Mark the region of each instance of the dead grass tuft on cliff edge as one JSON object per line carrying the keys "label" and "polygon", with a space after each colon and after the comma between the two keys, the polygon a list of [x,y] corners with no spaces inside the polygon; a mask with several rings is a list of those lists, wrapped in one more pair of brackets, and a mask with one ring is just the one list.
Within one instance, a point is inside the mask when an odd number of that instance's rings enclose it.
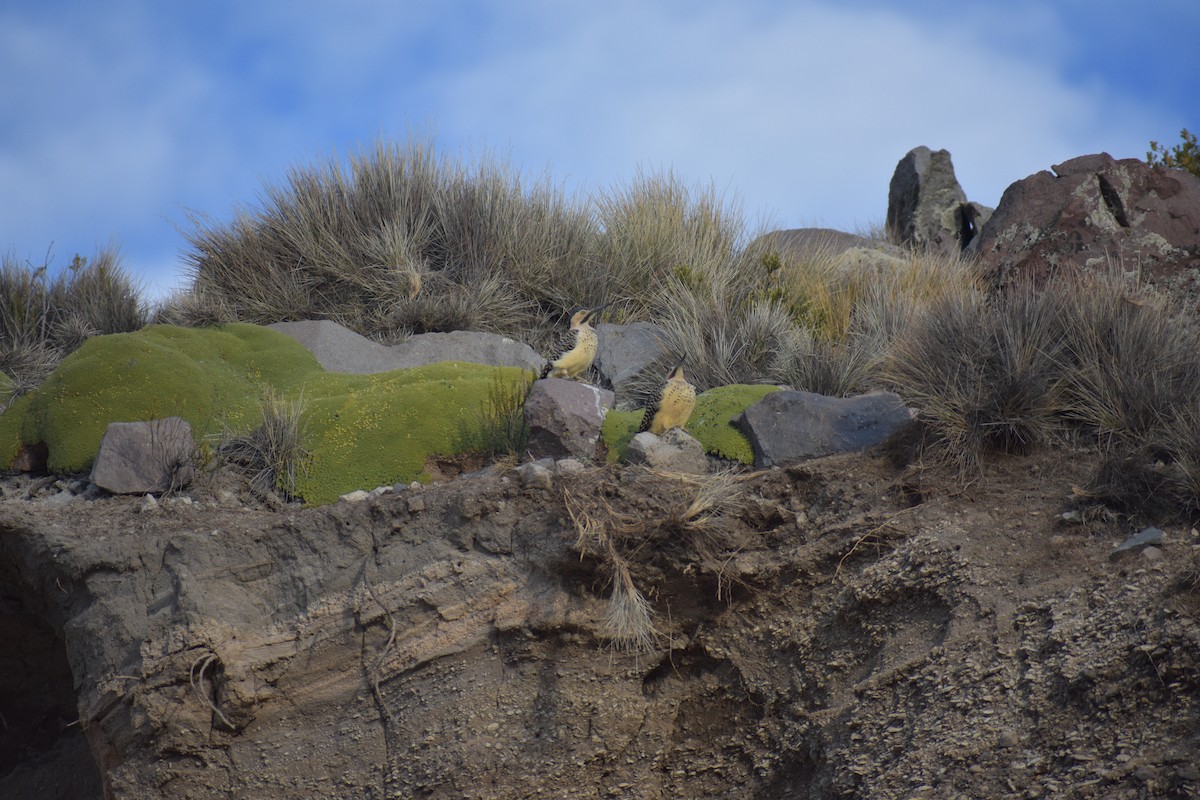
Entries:
{"label": "dead grass tuft on cliff edge", "polygon": [[[569,483],[563,487],[564,503],[577,533],[576,547],[582,559],[593,558],[608,572],[611,591],[604,632],[619,651],[649,652],[659,648],[664,637],[657,614],[646,594],[654,595],[651,565],[668,552],[688,571],[712,577],[718,599],[725,597],[736,578],[727,567],[732,557],[742,549],[745,529],[737,516],[746,509],[744,477],[728,471],[707,475],[690,475],[649,470],[617,470],[602,468],[585,473],[586,478]],[[629,496],[645,497],[648,501],[632,507],[622,500]]]}

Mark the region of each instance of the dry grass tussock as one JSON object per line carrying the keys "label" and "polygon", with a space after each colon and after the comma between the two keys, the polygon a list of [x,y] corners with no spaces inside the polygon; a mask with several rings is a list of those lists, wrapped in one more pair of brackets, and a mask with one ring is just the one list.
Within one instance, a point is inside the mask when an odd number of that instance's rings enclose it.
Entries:
{"label": "dry grass tussock", "polygon": [[[578,535],[576,547],[582,558],[594,558],[609,572],[610,592],[605,633],[617,649],[644,653],[660,647],[663,635],[655,608],[646,595],[660,588],[645,585],[647,579],[638,578],[662,552],[674,552],[714,581],[718,600],[724,596],[734,578],[728,568],[729,561],[745,544],[745,529],[736,520],[745,505],[744,478],[728,472],[699,476],[643,470],[614,471],[602,468],[563,489],[564,503]],[[637,483],[637,496],[650,498],[645,508],[632,509],[626,504],[609,502],[616,488],[611,482],[623,475]]]}
{"label": "dry grass tussock", "polygon": [[1063,375],[1061,360],[1063,345],[1062,315],[1058,296],[1025,284],[1001,296],[987,296],[980,289],[943,296],[921,311],[892,348],[883,372],[893,388],[918,409],[919,421],[931,431],[931,453],[936,459],[956,466],[964,477],[980,470],[984,456],[990,451],[1022,452],[1051,440],[1056,432]]}
{"label": "dry grass tussock", "polygon": [[350,157],[292,170],[283,183],[267,187],[258,207],[240,209],[228,224],[194,219],[186,260],[194,282],[191,290],[170,300],[160,312],[160,320],[195,325],[236,319],[262,323],[305,318],[332,319],[376,340],[392,342],[417,332],[470,329],[503,333],[542,349],[561,331],[565,309],[609,303],[606,321],[649,320],[664,328],[668,353],[650,370],[642,393],[652,394],[666,368],[683,359],[691,379],[701,390],[731,383],[780,382],[820,393],[844,395],[875,387],[886,352],[916,307],[971,283],[970,268],[955,259],[919,256],[864,265],[829,248],[797,256],[778,253],[747,228],[739,201],[710,186],[692,186],[670,173],[637,175],[631,183],[584,198],[568,195],[545,178],[529,182],[507,163],[488,155],[472,159],[438,153],[432,140],[416,136],[398,145],[382,142]]}
{"label": "dry grass tussock", "polygon": [[924,455],[932,463],[949,463],[965,480],[983,469],[989,452],[1018,453],[1064,440],[1095,442],[1104,460],[1084,494],[1121,512],[1152,518],[1200,518],[1200,413],[1195,401],[1200,395],[1200,322],[1195,313],[1148,292],[1118,270],[1083,276],[1061,277],[1039,285],[1018,282],[997,293],[971,291],[947,294],[923,307],[917,305],[903,334],[896,337],[882,370],[888,384],[917,409],[924,432]]}
{"label": "dry grass tussock", "polygon": [[285,499],[295,499],[297,480],[305,474],[311,461],[311,453],[307,447],[303,417],[305,406],[303,398],[290,399],[268,389],[261,401],[262,423],[249,432],[241,435],[221,434],[216,450],[217,458],[247,471],[251,477],[251,487],[260,497],[269,498],[279,491]]}
{"label": "dry grass tussock", "polygon": [[132,331],[142,328],[147,319],[147,311],[140,298],[138,287],[125,271],[115,248],[103,248],[89,259],[77,255],[66,268],[52,276],[49,262],[33,267],[6,255],[0,262],[0,373],[8,377],[11,384],[0,398],[0,407],[11,398],[32,390],[68,355],[91,336]]}
{"label": "dry grass tussock", "polygon": [[476,162],[436,155],[431,142],[417,138],[399,146],[378,142],[372,149],[314,166],[293,169],[282,185],[268,186],[258,208],[241,208],[229,224],[193,218],[186,263],[193,280],[192,291],[167,303],[163,318],[179,322],[225,320],[261,322],[302,319],[332,319],[366,335],[384,339],[433,330],[475,329],[515,335],[536,325],[540,310],[594,299],[582,285],[597,232],[590,217],[544,179],[528,185],[506,164],[487,155]]}

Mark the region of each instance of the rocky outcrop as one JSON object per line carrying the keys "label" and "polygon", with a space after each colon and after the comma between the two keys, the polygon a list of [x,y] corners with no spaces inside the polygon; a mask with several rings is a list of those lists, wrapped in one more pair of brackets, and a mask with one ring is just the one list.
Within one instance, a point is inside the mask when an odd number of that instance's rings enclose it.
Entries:
{"label": "rocky outcrop", "polygon": [[749,438],[755,452],[755,467],[767,467],[863,449],[880,443],[902,426],[912,422],[911,413],[898,396],[890,392],[877,392],[846,398],[839,398],[798,391],[786,390],[772,393],[748,408],[735,422]]}
{"label": "rocky outcrop", "polygon": [[1136,274],[1170,288],[1183,284],[1200,285],[1200,178],[1181,170],[1153,167],[1137,159],[1115,159],[1104,153],[1075,158],[1012,184],[1005,192],[994,214],[970,248],[996,287],[1023,275],[1038,281],[1056,273],[1115,269]]}
{"label": "rocky outcrop", "polygon": [[185,486],[194,477],[195,445],[190,424],[177,416],[160,420],[110,423],[102,439],[90,476],[91,481],[100,488],[116,494],[134,494],[159,493]]}
{"label": "rocky outcrop", "polygon": [[[903,797],[1044,795],[1077,786],[1080,796],[1194,796],[1199,788],[1200,628],[1180,561],[1200,539],[1174,527],[1154,569],[1122,569],[1107,558],[1112,544],[1097,530],[1056,529],[1057,511],[1090,468],[1072,459],[1014,465],[1001,484],[981,478],[968,493],[929,491],[916,514],[883,460],[851,455],[747,475],[669,476],[642,469],[541,466],[522,481],[515,470],[323,507],[277,513],[169,498],[152,507],[134,498],[83,499],[54,510],[20,501],[0,501],[0,714],[0,797],[98,800],[101,783],[109,800],[286,800],[427,797],[433,800],[616,797]],[[645,649],[622,651],[613,636],[639,607],[649,616]]]}
{"label": "rocky outcrop", "polygon": [[991,209],[968,200],[955,175],[950,154],[947,150],[932,151],[928,147],[920,146],[910,151],[898,164],[890,182],[886,223],[889,240],[895,244],[921,251],[957,254],[967,247],[990,216]]}
{"label": "rocky outcrop", "polygon": [[532,459],[551,457],[557,458],[570,456],[591,460],[597,457],[597,449],[605,414],[613,406],[614,396],[612,392],[586,383],[556,378],[548,378],[534,382],[524,402],[524,418],[529,431],[527,454]]}
{"label": "rocky outcrop", "polygon": [[329,319],[276,323],[268,326],[297,340],[313,353],[322,367],[333,372],[365,374],[418,367],[446,361],[455,361],[488,365],[517,367],[537,372],[546,361],[526,344],[495,334],[469,331],[459,331],[415,335],[396,345],[387,346],[371,340]]}

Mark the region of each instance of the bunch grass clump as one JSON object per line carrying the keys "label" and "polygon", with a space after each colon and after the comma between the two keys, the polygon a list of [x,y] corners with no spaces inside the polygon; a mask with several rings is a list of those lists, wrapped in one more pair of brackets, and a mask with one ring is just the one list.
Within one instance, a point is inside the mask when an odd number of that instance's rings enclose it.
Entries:
{"label": "bunch grass clump", "polygon": [[886,377],[903,397],[917,408],[919,421],[929,430],[933,456],[955,466],[964,477],[978,471],[987,452],[1023,452],[1052,440],[1058,429],[1057,416],[1061,406],[1063,334],[1059,296],[1022,283],[1001,294],[988,296],[978,289],[942,296],[919,314],[892,348],[886,368]]}
{"label": "bunch grass clump", "polygon": [[193,281],[190,291],[173,299],[163,310],[163,321],[185,324],[234,320],[261,323],[306,319],[330,319],[376,339],[394,339],[410,333],[470,329],[515,335],[537,325],[540,308],[588,301],[579,277],[595,273],[586,266],[596,233],[590,216],[545,180],[528,184],[502,160],[486,156],[474,162],[437,155],[431,141],[417,138],[400,145],[382,143],[347,158],[292,170],[284,183],[267,187],[258,207],[239,209],[228,224],[194,218],[185,262]]}
{"label": "bunch grass clump", "polygon": [[9,255],[0,260],[0,374],[7,376],[6,387],[0,397],[0,407],[39,386],[62,360],[92,336],[138,330],[147,322],[147,311],[139,296],[138,288],[123,268],[115,248],[103,248],[90,259],[76,255],[68,266],[56,275],[51,276],[49,261],[35,268],[18,262]]}
{"label": "bunch grass clump", "polygon": [[1193,315],[1182,312],[1163,297],[1147,294],[1118,274],[1107,273],[1085,280],[1061,282],[1058,291],[1067,298],[1063,312],[1067,339],[1066,388],[1068,417],[1106,443],[1142,444],[1200,393],[1200,364],[1196,357],[1200,343],[1200,333]]}
{"label": "bunch grass clump", "polygon": [[510,456],[519,456],[524,452],[529,439],[530,432],[524,416],[524,405],[534,380],[533,372],[522,372],[516,376],[496,371],[489,380],[486,398],[480,402],[478,413],[475,417],[464,421],[460,450],[478,453],[489,460]]}
{"label": "bunch grass clump", "polygon": [[250,473],[252,490],[261,497],[267,497],[278,491],[287,500],[297,499],[298,480],[307,476],[312,457],[304,421],[305,403],[302,395],[290,398],[271,387],[266,390],[260,403],[262,419],[260,424],[241,434],[226,432],[218,451],[220,456]]}

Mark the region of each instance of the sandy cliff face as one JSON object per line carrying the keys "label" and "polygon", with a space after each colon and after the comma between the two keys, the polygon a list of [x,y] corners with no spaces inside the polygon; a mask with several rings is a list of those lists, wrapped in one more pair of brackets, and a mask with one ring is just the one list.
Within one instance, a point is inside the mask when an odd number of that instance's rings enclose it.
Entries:
{"label": "sandy cliff face", "polygon": [[[166,500],[153,509],[129,499],[78,500],[53,511],[21,500],[0,502],[0,626],[25,635],[0,660],[0,700],[20,730],[22,746],[1,739],[0,797],[40,785],[48,797],[178,798],[427,797],[863,797],[1036,796],[1057,791],[1080,797],[1188,796],[1200,790],[1200,624],[1200,588],[1193,585],[1196,536],[1187,525],[1169,529],[1158,560],[1108,557],[1121,522],[1068,525],[1059,518],[1088,457],[1071,453],[1059,459],[1014,459],[962,492],[895,470],[871,455],[833,457],[798,468],[704,481],[621,467],[561,476],[534,488],[503,471],[355,503],[275,512]],[[632,653],[611,646],[613,577],[627,579],[653,607],[653,651]]]}

